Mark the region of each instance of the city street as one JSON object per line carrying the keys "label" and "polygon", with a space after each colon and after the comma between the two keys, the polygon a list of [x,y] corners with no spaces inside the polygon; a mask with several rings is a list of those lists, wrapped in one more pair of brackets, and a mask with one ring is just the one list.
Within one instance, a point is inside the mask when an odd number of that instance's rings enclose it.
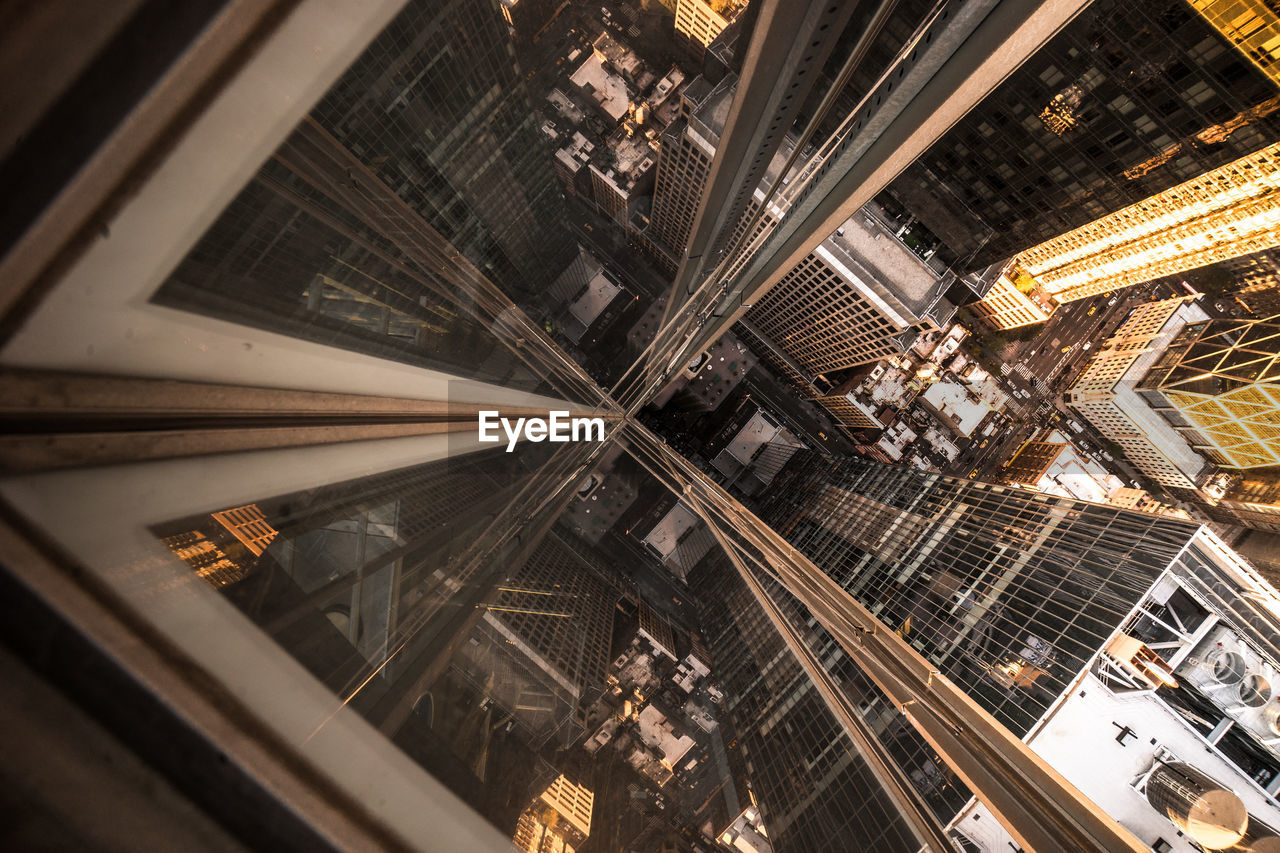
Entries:
{"label": "city street", "polygon": [[[976,469],[978,478],[996,472],[1041,427],[1052,424],[1062,429],[1078,447],[1098,459],[1101,464],[1132,482],[1138,473],[1122,460],[1109,461],[1100,457],[1106,442],[1076,413],[1065,404],[1068,389],[1103,344],[1139,305],[1151,301],[1153,296],[1164,299],[1186,294],[1184,289],[1166,282],[1134,286],[1117,292],[1065,304],[1027,340],[1010,342],[1003,351],[1003,362],[1010,371],[1002,375],[1002,383],[1014,403],[1006,413],[1011,417],[1007,427],[988,439],[976,438],[947,469],[947,473],[966,477]],[[1079,434],[1067,427],[1068,418],[1081,424],[1085,431]],[[1050,420],[1056,412],[1057,423]]]}

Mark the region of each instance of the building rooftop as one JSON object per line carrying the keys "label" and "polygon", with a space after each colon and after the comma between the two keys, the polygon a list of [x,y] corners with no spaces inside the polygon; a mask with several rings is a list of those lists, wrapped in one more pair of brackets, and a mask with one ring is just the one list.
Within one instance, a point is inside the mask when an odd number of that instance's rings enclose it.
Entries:
{"label": "building rooftop", "polygon": [[[654,167],[658,156],[655,147],[631,122],[625,122],[606,140],[604,148],[597,150],[593,166],[616,186],[624,195]],[[627,135],[628,128],[633,131],[631,135]]]}
{"label": "building rooftop", "polygon": [[620,287],[612,281],[602,268],[588,282],[586,287],[569,306],[570,313],[586,327],[590,326],[621,291]]}
{"label": "building rooftop", "polygon": [[596,146],[580,132],[575,131],[569,142],[556,151],[556,159],[572,172],[576,172],[587,164]]}
{"label": "building rooftop", "polygon": [[694,745],[694,739],[685,733],[654,705],[650,704],[641,710],[637,719],[640,738],[648,746],[660,754],[662,764],[669,769],[674,770],[680,760]]}
{"label": "building rooftop", "polygon": [[643,64],[640,58],[626,46],[616,40],[606,33],[602,33],[593,44],[593,52],[601,60],[608,63],[618,72],[632,79],[637,79],[643,71]]}
{"label": "building rooftop", "polygon": [[603,111],[615,120],[620,120],[627,114],[632,95],[629,85],[622,77],[605,69],[600,54],[593,51],[570,77],[571,81],[588,97],[592,99]]}
{"label": "building rooftop", "polygon": [[702,77],[698,78],[685,90],[684,97],[694,107],[689,126],[713,146],[718,145],[720,135],[724,128],[732,103],[737,77],[729,75],[713,87],[695,89],[699,81],[706,82]]}
{"label": "building rooftop", "polygon": [[646,98],[646,102],[655,110],[666,102],[677,90],[686,77],[683,71],[677,67],[673,66],[664,77],[660,79]]}
{"label": "building rooftop", "polygon": [[921,397],[937,412],[950,421],[955,430],[966,437],[971,436],[985,417],[995,409],[985,401],[974,397],[961,385],[953,382],[941,381],[931,385]]}
{"label": "building rooftop", "polygon": [[565,118],[573,127],[580,125],[584,117],[582,111],[567,94],[558,89],[554,89],[547,97],[547,101],[554,107],[558,114]]}

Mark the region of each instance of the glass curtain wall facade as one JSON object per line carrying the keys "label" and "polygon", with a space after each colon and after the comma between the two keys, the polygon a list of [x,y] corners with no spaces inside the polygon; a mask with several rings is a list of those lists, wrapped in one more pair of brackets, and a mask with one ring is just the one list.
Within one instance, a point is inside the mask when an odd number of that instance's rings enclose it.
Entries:
{"label": "glass curtain wall facade", "polygon": [[[1195,529],[1180,522],[846,460],[764,452],[760,519],[729,497],[663,442],[590,377],[585,353],[558,345],[551,301],[585,293],[571,280],[580,248],[603,252],[591,228],[570,230],[534,89],[551,75],[519,64],[499,6],[486,0],[302,2],[253,11],[227,2],[207,31],[188,21],[189,63],[120,109],[135,159],[120,166],[115,135],[85,174],[113,176],[111,192],[67,186],[87,211],[66,234],[33,233],[1,261],[0,412],[0,595],[4,641],[31,679],[50,683],[156,773],[156,785],[245,845],[277,849],[606,849],[708,851],[735,820],[757,821],[777,853],[922,850],[971,795],[958,759],[928,745],[924,728],[830,622],[819,622],[813,589],[745,571],[736,545],[770,543],[771,523],[866,609],[912,646],[892,664],[935,666],[958,684],[1018,738],[1061,693]],[[562,409],[603,421],[604,441],[491,447],[476,435],[482,410],[516,418]],[[655,294],[629,291],[597,317],[631,317],[642,349],[662,306]],[[148,6],[113,50],[136,50],[161,12]],[[1090,20],[1113,34],[1128,24],[1102,0]],[[1025,764],[1002,764],[1000,796],[1026,783]],[[1226,135],[1236,144],[1272,121],[1261,111]],[[906,778],[928,820],[906,808],[895,778]],[[915,28],[913,18],[887,28],[894,45]],[[1231,79],[1233,98],[1252,98],[1244,77]],[[169,129],[148,142],[137,125]]]}
{"label": "glass curtain wall facade", "polygon": [[1163,0],[1140,8],[1117,0],[1096,0],[1022,66],[890,186],[888,192],[941,241],[942,249],[963,271],[978,270],[1261,149],[1280,133],[1280,91],[1267,75],[1184,0]]}
{"label": "glass curtain wall facade", "polygon": [[790,541],[935,665],[1015,734],[1024,736],[1084,669],[1198,527],[1193,523],[999,486],[932,475],[867,460],[846,460],[836,467],[811,459],[791,470],[764,515]]}

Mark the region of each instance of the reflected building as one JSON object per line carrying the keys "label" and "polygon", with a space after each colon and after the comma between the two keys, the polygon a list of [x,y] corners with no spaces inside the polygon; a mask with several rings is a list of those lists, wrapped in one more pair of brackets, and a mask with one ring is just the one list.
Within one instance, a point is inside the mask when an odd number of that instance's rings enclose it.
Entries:
{"label": "reflected building", "polygon": [[269,524],[256,503],[209,514],[213,525],[205,524],[192,530],[165,537],[164,542],[176,556],[196,571],[197,575],[216,588],[241,580],[248,572],[253,558],[261,555],[278,532]]}
{"label": "reflected building", "polygon": [[481,364],[491,378],[513,382],[511,357],[457,308],[457,294],[440,277],[419,222],[447,241],[437,251],[461,255],[536,317],[543,312],[540,297],[578,252],[564,225],[567,214],[537,120],[500,20],[482,0],[451,0],[447,3],[411,2],[375,40],[218,219],[155,296],[156,301],[368,353],[429,365]]}
{"label": "reflected building", "polygon": [[453,666],[487,699],[496,702],[522,727],[530,744],[539,746],[554,737],[562,744],[572,743],[581,733],[578,710],[594,701],[605,687],[614,615],[620,595],[554,531],[541,541],[527,562],[498,584],[473,635],[462,647]]}

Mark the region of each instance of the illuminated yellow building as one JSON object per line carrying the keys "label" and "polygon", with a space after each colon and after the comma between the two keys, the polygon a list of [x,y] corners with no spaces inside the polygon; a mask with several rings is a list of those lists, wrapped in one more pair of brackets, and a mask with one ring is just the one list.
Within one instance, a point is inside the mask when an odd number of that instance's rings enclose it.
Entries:
{"label": "illuminated yellow building", "polygon": [[1017,328],[1045,321],[1051,316],[1055,307],[1033,279],[1024,273],[1010,269],[1001,274],[985,296],[970,307],[987,324],[998,330]]}
{"label": "illuminated yellow building", "polygon": [[1267,470],[1248,472],[1233,483],[1218,502],[1220,508],[1230,511],[1244,527],[1280,534],[1280,473]]}
{"label": "illuminated yellow building", "polygon": [[1274,82],[1280,85],[1280,13],[1273,0],[1188,0],[1190,5],[1231,42]]}
{"label": "illuminated yellow building", "polygon": [[727,25],[737,4],[726,0],[716,0],[712,3],[705,0],[676,0],[674,30],[678,36],[683,37],[697,53],[703,51]]}
{"label": "illuminated yellow building", "polygon": [[187,563],[200,577],[215,587],[221,587],[239,580],[247,574],[251,560],[238,551],[237,545],[226,539],[226,532],[254,556],[260,556],[277,534],[256,503],[212,513],[210,517],[219,527],[206,526],[166,537],[162,539],[175,556]]}
{"label": "illuminated yellow building", "polygon": [[526,853],[572,853],[589,838],[594,796],[589,789],[571,782],[562,774],[522,813],[513,838],[515,848]]}
{"label": "illuminated yellow building", "polygon": [[1113,506],[1145,512],[1151,514],[1188,519],[1192,518],[1188,512],[1156,499],[1143,489],[1125,487],[1118,490],[1108,497],[1107,503]]}
{"label": "illuminated yellow building", "polygon": [[1056,302],[1068,302],[1270,248],[1280,242],[1280,144],[1275,144],[1029,249],[1017,257],[1016,263],[1030,274]]}
{"label": "illuminated yellow building", "polygon": [[1280,466],[1280,315],[1266,320],[1237,320],[1217,319],[1190,325],[1177,336],[1140,385],[1140,393],[1157,405],[1166,400],[1166,415],[1184,434],[1192,445],[1222,466],[1239,469]]}

